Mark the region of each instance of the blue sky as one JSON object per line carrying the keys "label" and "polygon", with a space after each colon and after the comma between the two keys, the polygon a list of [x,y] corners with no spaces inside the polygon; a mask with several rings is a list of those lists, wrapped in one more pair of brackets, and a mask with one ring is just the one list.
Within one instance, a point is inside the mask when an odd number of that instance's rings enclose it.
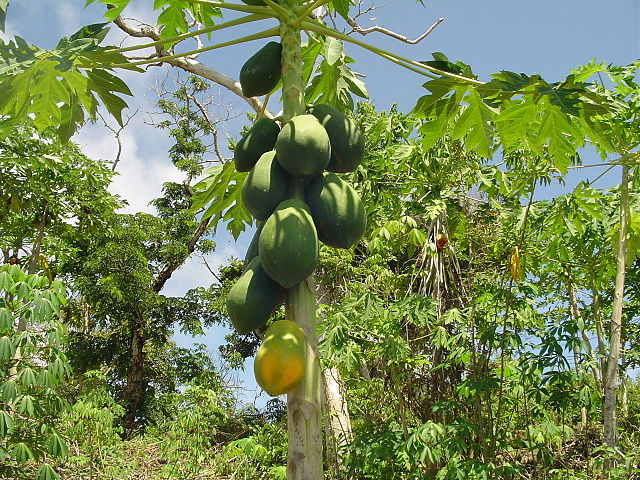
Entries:
{"label": "blue sky", "polygon": [[[444,21],[421,43],[411,46],[374,33],[358,38],[416,60],[428,60],[434,51],[444,52],[451,60],[461,60],[471,65],[475,73],[484,81],[490,73],[505,70],[530,74],[539,73],[548,81],[562,80],[571,69],[593,58],[613,64],[625,64],[640,57],[640,2],[636,0],[482,0],[427,0],[424,7],[411,0],[378,1],[379,8],[361,18],[363,27],[371,25],[368,17],[375,17],[376,23],[410,38],[416,38],[437,19],[443,17]],[[169,67],[151,68],[146,74],[126,73],[122,75],[134,92],[135,98],[128,103],[139,111],[123,134],[123,157],[118,169],[120,173],[112,189],[130,202],[129,211],[150,210],[147,202],[159,195],[163,181],[179,180],[178,174],[165,153],[171,144],[165,132],[147,124],[156,98],[153,89],[157,82],[175,77],[179,73]],[[102,5],[95,4],[83,9],[84,0],[13,0],[9,6],[6,37],[16,34],[43,48],[53,47],[61,36],[72,34],[83,25],[101,22]],[[372,100],[378,108],[385,109],[396,103],[401,111],[408,111],[425,91],[421,86],[425,78],[396,66],[358,47],[347,45],[347,53],[358,61],[352,68],[363,75]],[[235,78],[242,64],[261,46],[261,41],[216,51],[201,56],[201,61]],[[100,125],[86,126],[74,139],[89,157],[111,159],[115,157],[116,143],[110,131]],[[214,279],[199,259],[193,258],[168,282],[163,294],[180,295],[190,288],[212,283]],[[226,235],[217,235],[217,251],[206,260],[213,266],[221,264],[230,256],[243,257],[249,239],[244,234],[238,243]],[[150,0],[133,0],[125,15],[152,23],[154,18]],[[194,341],[207,344],[214,350],[223,341],[224,330],[214,326],[206,336]],[[247,110],[244,103],[224,90],[215,87],[211,90],[220,96],[220,101],[234,104],[238,112]],[[570,179],[569,186],[584,178],[593,178],[600,172],[595,169],[584,169]],[[249,391],[244,398],[253,401],[253,377],[250,367],[243,378]],[[120,45],[124,37],[114,26],[106,41]],[[237,120],[229,125],[227,135],[236,136],[241,123]],[[617,179],[613,171],[603,181],[613,185]],[[185,344],[195,340],[178,335],[176,341]],[[234,34],[247,34],[250,27],[234,29]],[[263,394],[256,402],[259,407],[268,399]],[[559,193],[556,185],[551,193]]]}

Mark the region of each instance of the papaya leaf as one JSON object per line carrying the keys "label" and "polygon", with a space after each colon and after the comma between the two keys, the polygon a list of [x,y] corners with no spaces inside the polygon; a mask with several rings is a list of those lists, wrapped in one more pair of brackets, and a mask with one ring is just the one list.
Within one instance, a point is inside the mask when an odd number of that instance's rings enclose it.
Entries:
{"label": "papaya leaf", "polygon": [[87,25],[83,27],[69,37],[68,40],[72,42],[79,39],[85,38],[89,38],[96,39],[98,43],[103,41],[110,29],[107,23],[100,23],[96,24]]}
{"label": "papaya leaf", "polygon": [[465,108],[453,127],[452,138],[457,139],[464,137],[464,142],[468,150],[477,149],[478,154],[486,158],[490,157],[493,149],[494,129],[492,120],[497,111],[486,104],[476,90],[471,90],[470,93],[463,99],[470,104]]}
{"label": "papaya leaf", "polygon": [[[83,28],[68,39],[62,39],[55,50],[41,50],[28,44],[18,37],[6,44],[0,42],[0,115],[8,116],[5,125],[9,125],[16,120],[32,114],[34,125],[41,131],[54,126],[62,141],[67,141],[84,120],[83,108],[91,118],[95,118],[98,103],[92,92],[96,93],[110,113],[122,124],[121,112],[128,104],[115,93],[131,95],[130,90],[122,80],[107,71],[97,68],[88,70],[85,77],[78,68],[87,64],[101,64],[128,63],[123,55],[98,45],[106,33],[103,23]],[[137,67],[131,65],[130,69],[142,71]]]}
{"label": "papaya leaf", "polygon": [[[494,120],[501,143],[505,151],[507,151],[523,148],[530,150],[536,150],[530,139],[535,138],[534,133],[538,121],[537,116],[538,106],[529,98],[522,101],[513,101],[497,115]],[[538,149],[538,153],[543,153]]]}
{"label": "papaya leaf", "polygon": [[561,84],[549,84],[541,80],[536,90],[541,94],[547,96],[552,104],[559,107],[562,112],[569,115],[578,116],[580,99],[577,95],[584,91],[584,88],[573,83],[573,78],[569,76],[569,79]]}
{"label": "papaya leaf", "polygon": [[579,129],[561,109],[555,105],[541,101],[541,118],[538,133],[538,145],[545,143],[549,154],[555,161],[558,168],[564,175],[567,166],[563,167],[567,156],[574,155],[577,147],[582,145],[584,140]]}
{"label": "papaya leaf", "polygon": [[603,62],[598,63],[596,59],[592,57],[588,63],[579,66],[571,70],[571,74],[575,77],[576,81],[585,82],[591,78],[595,75],[602,72],[606,72],[607,68],[606,64]]}
{"label": "papaya leaf", "polygon": [[90,87],[95,90],[96,88],[107,91],[122,93],[129,96],[133,96],[132,92],[123,80],[107,71],[98,69],[93,69],[87,72],[89,81],[94,84]]}
{"label": "papaya leaf", "polygon": [[175,1],[177,2],[172,2],[158,15],[157,23],[163,27],[160,33],[161,37],[166,38],[187,32],[188,27],[184,10],[189,3],[182,1]]}
{"label": "papaya leaf", "polygon": [[332,0],[332,5],[336,12],[346,20],[348,20],[348,15],[350,6],[354,4],[353,0]]}
{"label": "papaya leaf", "polygon": [[446,133],[451,119],[458,113],[460,106],[457,95],[454,94],[453,96],[440,99],[434,104],[430,115],[432,119],[427,121],[420,127],[420,131],[423,137],[423,143],[426,149],[434,146]]}
{"label": "papaya leaf", "polygon": [[468,88],[468,86],[455,79],[445,78],[439,78],[422,84],[431,94],[420,97],[412,110],[412,113],[417,115],[421,118],[430,117],[435,113],[433,111],[436,106],[441,104],[440,100],[444,98],[452,92]]}
{"label": "papaya leaf", "polygon": [[[101,3],[105,4],[109,7],[103,16],[110,22],[114,20],[117,16],[121,14],[125,7],[129,4],[130,0],[98,0]],[[95,2],[96,0],[86,0],[85,7]]]}
{"label": "papaya leaf", "polygon": [[302,46],[302,74],[306,84],[308,84],[318,57],[323,48],[323,42],[312,36],[310,36],[308,42]]}
{"label": "papaya leaf", "polygon": [[460,61],[453,62],[449,60],[445,54],[441,52],[433,52],[432,55],[433,59],[420,62],[440,70],[464,76],[470,78],[476,78],[468,64]]}
{"label": "papaya leaf", "polygon": [[246,173],[235,172],[234,162],[228,162],[221,166],[217,166],[206,171],[207,176],[193,187],[196,192],[193,198],[192,208],[197,211],[206,207],[201,219],[212,218],[211,225],[215,231],[220,220],[227,221],[227,228],[236,239],[245,228],[245,225],[252,225],[252,219],[242,206],[240,198],[241,189]]}
{"label": "papaya leaf", "polygon": [[6,13],[9,2],[9,0],[0,0],[0,31],[4,32],[5,30]]}
{"label": "papaya leaf", "polygon": [[31,449],[26,443],[20,442],[15,445],[11,453],[12,456],[17,462],[22,463],[35,459],[35,455]]}

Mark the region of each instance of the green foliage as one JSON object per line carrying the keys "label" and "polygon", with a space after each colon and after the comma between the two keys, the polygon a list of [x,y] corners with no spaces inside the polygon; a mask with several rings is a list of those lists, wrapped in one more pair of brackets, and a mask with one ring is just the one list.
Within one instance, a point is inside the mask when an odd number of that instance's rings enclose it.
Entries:
{"label": "green foliage", "polygon": [[[99,45],[108,31],[103,23],[84,27],[69,37],[63,37],[54,49],[43,50],[29,44],[20,37],[0,43],[0,92],[0,114],[7,116],[0,125],[0,137],[5,138],[11,128],[28,116],[32,116],[34,126],[41,132],[49,128],[53,129],[62,142],[66,142],[85,120],[85,113],[95,121],[99,100],[109,113],[122,125],[122,110],[128,106],[119,94],[131,95],[130,90],[121,79],[103,68],[94,68],[93,64],[127,64],[127,59],[121,54]],[[128,69],[142,71],[136,67],[132,66]]]}
{"label": "green foliage", "polygon": [[309,42],[303,50],[303,62],[313,65],[318,55],[323,58],[314,69],[308,68],[311,79],[309,84],[305,91],[305,102],[309,104],[320,103],[331,105],[340,111],[354,110],[352,94],[362,98],[368,98],[368,93],[363,82],[357,78],[348,65],[354,62],[353,58],[346,55],[342,41],[331,37],[327,38],[309,36]]}
{"label": "green foliage", "polygon": [[92,234],[105,227],[102,216],[122,204],[105,190],[114,173],[103,163],[91,160],[82,154],[76,146],[69,143],[61,145],[52,132],[39,133],[29,122],[14,127],[9,135],[0,141],[0,247],[4,251],[9,251],[16,260],[28,265],[31,256],[40,254],[32,246],[39,241],[41,245],[40,249],[52,263],[46,267],[56,274],[57,262],[73,254],[68,241],[74,236]]}
{"label": "green foliage", "polygon": [[227,391],[218,391],[204,386],[190,385],[181,393],[172,395],[173,414],[159,422],[150,433],[155,434],[162,439],[161,458],[165,460],[165,465],[161,471],[163,478],[176,478],[185,479],[194,477],[203,470],[203,466],[211,462],[208,453],[215,445],[221,432],[229,421],[231,403]]}
{"label": "green foliage", "polygon": [[3,265],[0,269],[0,459],[0,474],[9,477],[25,475],[27,463],[41,464],[37,478],[60,478],[50,466],[44,466],[51,458],[67,456],[68,446],[56,427],[55,419],[69,407],[59,390],[59,384],[70,374],[70,367],[62,350],[68,332],[59,319],[60,310],[65,301],[66,290],[59,281],[50,281],[46,277],[34,274],[27,275],[16,265]]}
{"label": "green foliage", "polygon": [[[444,77],[427,82],[423,85],[430,93],[420,98],[413,111],[421,117],[432,120],[423,125],[421,130],[431,146],[446,134],[450,124],[453,139],[461,138],[469,150],[475,150],[483,157],[490,158],[498,145],[507,153],[523,150],[541,157],[549,156],[555,168],[566,173],[566,162],[575,156],[576,149],[583,146],[588,139],[597,143],[600,137],[590,138],[589,133],[597,115],[604,115],[611,111],[612,106],[606,97],[591,89],[591,85],[578,80],[572,73],[563,82],[548,83],[538,75],[529,76],[506,71],[492,75],[492,81],[476,86],[455,78]],[[434,58],[449,62],[441,53]]]}

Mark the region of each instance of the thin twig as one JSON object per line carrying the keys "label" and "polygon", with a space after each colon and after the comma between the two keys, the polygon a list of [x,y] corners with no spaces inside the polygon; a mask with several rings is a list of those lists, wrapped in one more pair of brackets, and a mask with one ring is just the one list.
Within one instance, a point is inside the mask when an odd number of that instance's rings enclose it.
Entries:
{"label": "thin twig", "polygon": [[97,112],[98,117],[101,119],[105,127],[112,131],[116,140],[117,144],[117,153],[115,159],[113,160],[111,170],[115,171],[118,163],[120,162],[122,150],[122,143],[120,135],[124,129],[129,123],[133,117],[137,114],[139,110],[137,110],[132,114],[127,119],[119,129],[115,129],[109,125],[100,112]]}

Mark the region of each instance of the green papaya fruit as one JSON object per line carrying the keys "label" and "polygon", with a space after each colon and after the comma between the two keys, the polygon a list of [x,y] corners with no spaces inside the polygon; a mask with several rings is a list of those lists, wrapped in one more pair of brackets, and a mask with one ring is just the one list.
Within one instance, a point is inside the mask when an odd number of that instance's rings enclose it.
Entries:
{"label": "green papaya fruit", "polygon": [[250,262],[256,257],[258,256],[258,243],[261,232],[265,222],[259,221],[257,224],[257,228],[255,233],[249,245],[243,262],[244,266],[243,271],[246,271]]}
{"label": "green papaya fruit", "polygon": [[306,199],[318,234],[318,239],[327,245],[337,248],[349,248],[360,239],[366,229],[366,213],[362,202],[356,191],[346,182],[333,173],[325,172],[324,174],[311,180],[307,187]]}
{"label": "green papaya fruit", "polygon": [[241,192],[241,199],[246,210],[257,220],[266,220],[280,203],[287,198],[287,178],[286,174],[275,159],[275,152],[271,151],[263,154],[247,176],[243,184]]}
{"label": "green papaya fruit", "polygon": [[246,172],[250,171],[261,156],[267,152],[273,150],[280,129],[277,123],[273,119],[267,118],[262,118],[257,121],[238,143],[234,151],[234,158],[235,167],[238,172]]}
{"label": "green papaya fruit", "polygon": [[307,205],[299,199],[290,199],[281,203],[265,223],[259,239],[259,255],[265,272],[280,285],[286,288],[290,288],[307,278],[315,269],[318,258],[318,240],[316,230]]}
{"label": "green papaya fruit", "polygon": [[324,171],[330,161],[331,149],[328,134],[314,115],[304,114],[295,117],[285,124],[279,134],[275,145],[278,161],[284,170],[293,176],[306,177],[318,175]]}
{"label": "green papaya fruit", "polygon": [[264,95],[271,92],[279,82],[282,73],[281,60],[282,46],[280,43],[271,41],[267,44],[245,62],[240,71],[239,79],[241,86],[242,92],[245,97],[252,97]]}
{"label": "green papaya fruit", "polygon": [[229,318],[239,334],[247,334],[265,324],[282,298],[281,294],[282,290],[280,286],[266,274],[261,264],[259,257],[253,257],[246,270],[230,290],[226,299],[226,305]]}
{"label": "green papaya fruit", "polygon": [[242,2],[248,5],[257,6],[264,6],[266,5],[263,0],[242,0]]}
{"label": "green papaya fruit", "polygon": [[364,158],[365,148],[364,136],[353,120],[348,117],[344,114],[325,104],[317,104],[310,108],[309,112],[316,117],[323,126],[327,132],[330,140],[331,148],[331,156],[330,161],[326,169],[333,172],[340,173],[354,171]]}

